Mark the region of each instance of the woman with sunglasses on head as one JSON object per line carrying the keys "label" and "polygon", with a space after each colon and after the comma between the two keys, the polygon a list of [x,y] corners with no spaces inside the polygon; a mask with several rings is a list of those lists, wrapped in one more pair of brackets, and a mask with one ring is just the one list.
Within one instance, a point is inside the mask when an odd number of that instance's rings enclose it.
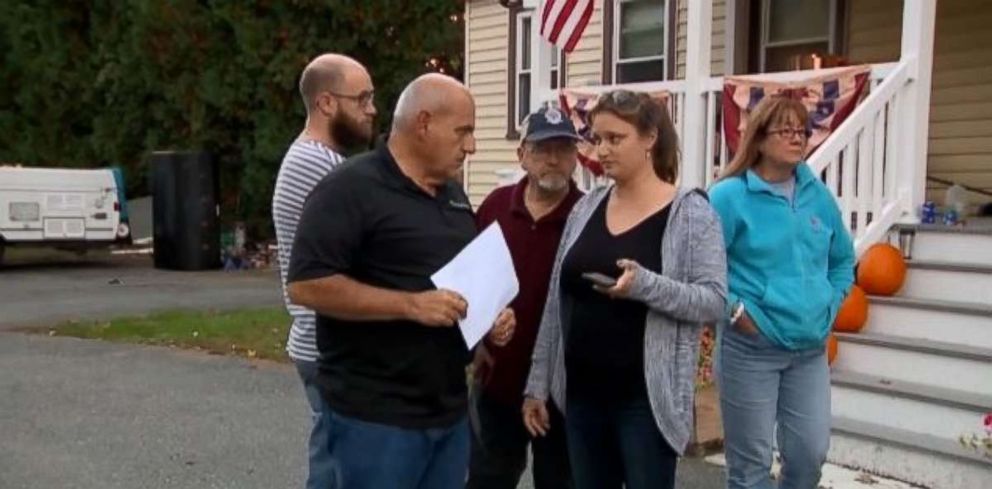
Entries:
{"label": "woman with sunglasses on head", "polygon": [[768,97],[761,101],[750,116],[736,156],[711,191],[711,200],[721,218],[727,250],[729,295],[726,320],[718,332],[716,376],[721,398],[729,488],[771,488],[772,442],[776,432],[783,465],[778,487],[785,489],[816,489],[829,445],[831,420],[830,383],[825,343],[837,311],[853,283],[854,249],[833,195],[803,161],[808,141],[808,114],[803,104],[790,98]]}
{"label": "woman with sunglasses on head", "polygon": [[678,164],[678,140],[666,108],[646,95],[617,90],[602,95],[589,116],[599,159],[613,185],[595,189],[577,203],[568,220],[553,269],[550,287],[525,394],[524,421],[533,436],[543,436],[549,428],[545,401],[550,397],[565,414],[565,429],[574,482],[577,489],[653,489],[674,487],[676,463],[690,439],[698,348],[703,324],[721,319],[725,308],[726,264],[719,220],[702,191],[675,187]]}

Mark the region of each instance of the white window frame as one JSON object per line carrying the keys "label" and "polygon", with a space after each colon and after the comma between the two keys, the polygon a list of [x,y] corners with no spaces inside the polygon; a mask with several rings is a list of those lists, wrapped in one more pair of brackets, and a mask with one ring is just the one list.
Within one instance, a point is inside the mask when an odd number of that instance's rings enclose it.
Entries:
{"label": "white window frame", "polygon": [[837,41],[838,37],[837,26],[837,20],[838,0],[829,0],[829,10],[827,36],[821,36],[785,41],[769,42],[770,30],[771,0],[762,0],[761,5],[761,42],[759,51],[760,63],[760,72],[767,72],[767,52],[768,48],[784,47],[808,44],[826,42],[831,53],[837,51]]}
{"label": "white window frame", "polygon": [[[534,23],[538,20],[534,9],[528,8],[520,11],[516,16],[516,23],[515,56],[516,64],[513,75],[515,79],[515,92],[513,96],[513,108],[516,127],[519,131],[523,124],[523,118],[530,113],[529,106],[524,114],[520,114],[521,90],[527,90],[531,103],[534,95],[531,89],[530,83],[522,84],[520,79],[524,75],[528,75],[532,80],[534,76],[534,60],[532,45],[524,46],[524,35],[525,19],[530,20],[529,38],[532,43],[537,39],[540,27]],[[550,83],[553,90],[561,87],[560,72],[559,67],[561,63],[561,53],[557,46],[552,46],[551,53]],[[528,55],[531,66],[526,68],[523,66],[524,52]],[[553,83],[557,79],[557,86]]]}
{"label": "white window frame", "polygon": [[619,64],[649,61],[661,61],[663,68],[663,75],[661,81],[666,80],[670,78],[668,56],[670,31],[672,24],[669,13],[669,2],[675,0],[663,0],[661,5],[664,18],[663,24],[664,28],[664,32],[662,48],[662,54],[657,56],[651,56],[621,59],[621,32],[622,4],[630,2],[632,0],[606,0],[614,2],[613,29],[613,36],[612,43],[614,55],[612,61],[612,79],[614,83],[624,83],[619,80]]}

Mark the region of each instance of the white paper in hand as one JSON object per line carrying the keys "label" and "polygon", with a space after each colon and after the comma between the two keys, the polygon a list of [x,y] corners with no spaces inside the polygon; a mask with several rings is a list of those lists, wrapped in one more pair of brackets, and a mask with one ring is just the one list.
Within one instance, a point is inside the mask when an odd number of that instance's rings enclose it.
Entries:
{"label": "white paper in hand", "polygon": [[458,293],[468,302],[467,317],[458,324],[469,349],[473,348],[491,329],[500,312],[507,307],[519,291],[519,283],[516,276],[511,256],[500,226],[494,222],[480,234],[453,259],[430,278],[438,289],[447,289]]}

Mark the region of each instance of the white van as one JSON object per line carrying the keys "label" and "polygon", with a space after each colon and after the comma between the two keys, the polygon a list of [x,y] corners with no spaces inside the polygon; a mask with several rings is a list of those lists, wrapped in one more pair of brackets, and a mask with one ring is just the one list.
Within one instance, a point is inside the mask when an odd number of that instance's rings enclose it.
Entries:
{"label": "white van", "polygon": [[0,170],[0,262],[6,246],[47,246],[80,251],[92,247],[120,243],[130,243],[130,228],[128,221],[122,175],[119,169],[67,169],[2,166]]}

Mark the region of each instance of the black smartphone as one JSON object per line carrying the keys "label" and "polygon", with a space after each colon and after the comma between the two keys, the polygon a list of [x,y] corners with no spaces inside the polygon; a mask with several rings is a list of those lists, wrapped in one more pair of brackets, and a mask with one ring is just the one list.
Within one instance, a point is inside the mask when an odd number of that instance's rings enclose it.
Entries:
{"label": "black smartphone", "polygon": [[616,286],[617,280],[613,278],[603,274],[595,272],[588,272],[581,274],[582,278],[591,282],[596,285],[606,288],[610,288]]}

